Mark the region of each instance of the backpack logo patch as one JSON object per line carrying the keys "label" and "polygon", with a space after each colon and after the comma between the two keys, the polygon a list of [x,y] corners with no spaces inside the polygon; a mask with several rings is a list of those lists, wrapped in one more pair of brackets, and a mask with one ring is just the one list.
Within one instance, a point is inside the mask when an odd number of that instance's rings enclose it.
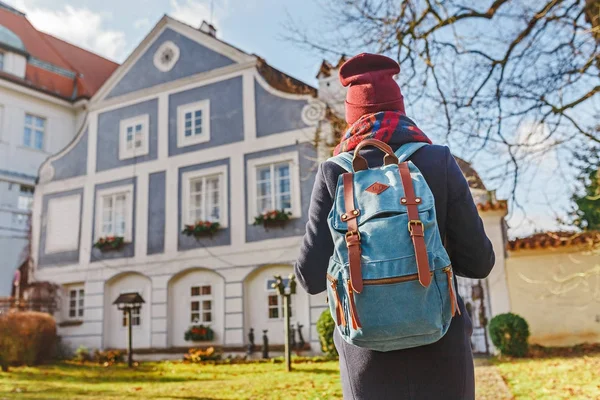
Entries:
{"label": "backpack logo patch", "polygon": [[378,195],[385,191],[385,190],[389,188],[389,185],[378,182],[375,182],[367,188],[366,187],[365,191]]}

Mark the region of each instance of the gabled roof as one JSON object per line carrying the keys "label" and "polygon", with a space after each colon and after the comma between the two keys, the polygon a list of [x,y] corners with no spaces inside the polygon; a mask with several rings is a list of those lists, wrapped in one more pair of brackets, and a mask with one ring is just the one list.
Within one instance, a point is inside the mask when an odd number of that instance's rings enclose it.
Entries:
{"label": "gabled roof", "polygon": [[22,42],[27,60],[25,79],[8,74],[1,74],[0,79],[5,79],[70,101],[74,101],[82,98],[90,98],[106,79],[119,65],[104,58],[39,31],[31,24],[24,14],[0,3],[0,25],[14,33]]}

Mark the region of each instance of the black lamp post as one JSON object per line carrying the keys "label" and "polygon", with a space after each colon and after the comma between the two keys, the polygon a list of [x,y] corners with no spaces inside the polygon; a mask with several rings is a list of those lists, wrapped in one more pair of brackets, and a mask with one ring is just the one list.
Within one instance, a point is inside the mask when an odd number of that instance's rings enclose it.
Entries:
{"label": "black lamp post", "polygon": [[132,350],[132,311],[139,311],[145,302],[139,293],[135,292],[130,293],[124,293],[118,296],[118,297],[113,303],[113,305],[117,305],[118,310],[124,311],[127,315],[128,335],[128,366],[130,369],[133,365]]}
{"label": "black lamp post", "polygon": [[290,336],[290,296],[296,294],[296,283],[294,274],[289,275],[288,287],[286,288],[282,277],[279,275],[274,276],[275,280],[272,287],[278,290],[279,295],[283,297],[284,313],[284,317],[285,323],[284,327],[285,343],[285,351],[286,371],[291,371],[291,359]]}

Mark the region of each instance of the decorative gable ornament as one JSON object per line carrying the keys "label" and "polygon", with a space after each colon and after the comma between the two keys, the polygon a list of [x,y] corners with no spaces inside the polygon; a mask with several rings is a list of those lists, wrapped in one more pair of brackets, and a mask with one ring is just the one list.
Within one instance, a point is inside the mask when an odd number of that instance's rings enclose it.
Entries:
{"label": "decorative gable ornament", "polygon": [[154,65],[159,71],[164,72],[168,72],[174,67],[178,60],[180,55],[180,49],[176,44],[171,41],[166,41],[158,48],[154,55],[154,60],[153,58]]}

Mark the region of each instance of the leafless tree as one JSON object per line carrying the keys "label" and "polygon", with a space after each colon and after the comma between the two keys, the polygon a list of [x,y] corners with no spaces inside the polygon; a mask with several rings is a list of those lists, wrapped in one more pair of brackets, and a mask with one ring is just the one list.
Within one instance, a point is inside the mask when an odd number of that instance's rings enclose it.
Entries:
{"label": "leafless tree", "polygon": [[302,21],[290,20],[289,39],[309,49],[321,51],[326,57],[367,51],[385,54],[396,58],[401,65],[400,83],[408,106],[424,120],[419,121],[426,129],[461,151],[464,156],[472,159],[480,153],[495,156],[486,158],[487,178],[516,192],[523,169],[534,168],[540,157],[551,151],[565,156],[581,150],[591,143],[600,143],[597,121],[600,116],[600,57],[598,51],[600,43],[600,0],[319,0],[323,7],[325,22],[321,31],[303,29]]}

